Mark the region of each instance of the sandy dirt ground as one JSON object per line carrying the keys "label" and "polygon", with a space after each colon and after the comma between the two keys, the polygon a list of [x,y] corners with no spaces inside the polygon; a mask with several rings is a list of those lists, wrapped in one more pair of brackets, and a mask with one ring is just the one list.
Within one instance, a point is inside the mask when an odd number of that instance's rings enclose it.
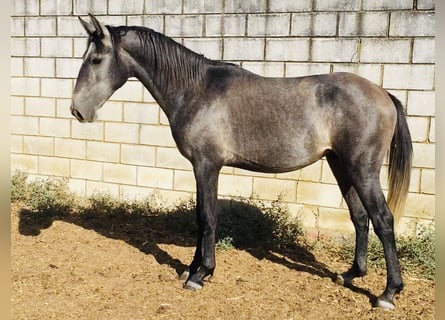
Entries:
{"label": "sandy dirt ground", "polygon": [[260,248],[221,250],[217,251],[217,268],[215,274],[200,291],[186,291],[177,276],[191,260],[194,250],[192,237],[179,236],[166,232],[162,225],[154,223],[139,229],[130,221],[108,221],[104,219],[87,217],[65,219],[40,217],[14,204],[11,215],[11,252],[12,319],[179,319],[423,319],[434,319],[435,286],[434,282],[404,275],[405,289],[395,300],[396,308],[393,312],[372,308],[372,301],[383,290],[386,276],[384,271],[372,271],[364,278],[354,280],[354,287],[347,288],[336,285],[332,280],[333,273],[344,270],[349,266],[320,250],[313,255],[305,251],[273,252]]}

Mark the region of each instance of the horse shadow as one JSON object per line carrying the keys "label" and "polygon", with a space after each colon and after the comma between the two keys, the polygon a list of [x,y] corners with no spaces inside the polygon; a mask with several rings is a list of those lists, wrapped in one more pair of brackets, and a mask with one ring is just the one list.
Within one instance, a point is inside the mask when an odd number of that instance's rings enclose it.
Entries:
{"label": "horse shadow", "polygon": [[[167,265],[173,268],[179,276],[189,266],[160,248],[159,244],[172,244],[184,247],[195,247],[197,234],[195,206],[191,205],[183,205],[167,212],[145,212],[127,207],[103,207],[99,208],[91,207],[82,209],[78,212],[71,212],[54,208],[43,211],[34,211],[27,209],[21,209],[19,213],[19,234],[26,236],[37,236],[43,230],[51,227],[53,221],[61,221],[79,226],[85,229],[93,230],[99,234],[111,239],[122,240],[146,254],[152,255],[159,264]],[[283,265],[290,269],[311,274],[323,278],[329,278],[334,282],[338,274],[333,272],[323,263],[318,261],[307,245],[295,243],[282,244],[274,226],[278,222],[272,219],[257,207],[245,202],[233,200],[218,200],[218,224],[216,238],[223,243],[227,242],[237,249],[246,251],[259,260],[266,259],[274,263]],[[348,288],[353,291],[367,296],[372,304],[377,297],[367,290],[348,284]]]}

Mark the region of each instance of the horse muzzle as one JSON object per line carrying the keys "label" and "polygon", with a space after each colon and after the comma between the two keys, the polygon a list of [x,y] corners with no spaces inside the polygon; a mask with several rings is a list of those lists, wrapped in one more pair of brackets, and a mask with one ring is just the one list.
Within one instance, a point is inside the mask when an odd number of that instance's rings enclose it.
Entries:
{"label": "horse muzzle", "polygon": [[87,122],[91,122],[95,121],[96,117],[97,116],[91,117],[91,119],[86,118],[79,110],[74,107],[74,105],[71,105],[70,110],[71,110],[71,114],[80,122],[83,123]]}

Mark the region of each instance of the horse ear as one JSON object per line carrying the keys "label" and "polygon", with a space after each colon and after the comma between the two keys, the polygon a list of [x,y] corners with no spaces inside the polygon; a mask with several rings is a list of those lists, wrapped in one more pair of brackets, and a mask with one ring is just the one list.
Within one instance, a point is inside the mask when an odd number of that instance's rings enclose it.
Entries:
{"label": "horse ear", "polygon": [[90,13],[89,14],[91,21],[92,22],[95,29],[95,31],[99,38],[102,39],[105,37],[106,28]]}
{"label": "horse ear", "polygon": [[89,36],[95,32],[94,26],[84,20],[79,16],[80,17],[78,17],[82,25],[87,32]]}

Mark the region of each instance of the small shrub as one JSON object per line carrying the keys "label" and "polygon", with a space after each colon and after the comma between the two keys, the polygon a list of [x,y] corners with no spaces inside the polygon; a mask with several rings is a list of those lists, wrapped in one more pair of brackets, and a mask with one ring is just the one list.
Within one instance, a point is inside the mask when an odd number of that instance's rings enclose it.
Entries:
{"label": "small shrub", "polygon": [[68,179],[44,178],[39,178],[30,182],[27,175],[20,172],[15,172],[11,178],[11,197],[12,201],[18,201],[28,206],[33,210],[45,213],[64,213],[69,212],[74,209],[76,202],[74,194],[68,188]]}
{"label": "small shrub", "polygon": [[[414,274],[429,279],[434,279],[435,273],[435,227],[422,227],[416,236],[405,236],[401,235],[396,238],[397,251],[401,270],[409,274]],[[379,239],[374,234],[370,234],[368,248],[368,268],[381,269],[387,268],[386,267],[382,244]],[[352,261],[354,257],[355,243],[355,237],[345,238],[340,246],[340,250],[336,251],[341,255],[344,260]]]}

